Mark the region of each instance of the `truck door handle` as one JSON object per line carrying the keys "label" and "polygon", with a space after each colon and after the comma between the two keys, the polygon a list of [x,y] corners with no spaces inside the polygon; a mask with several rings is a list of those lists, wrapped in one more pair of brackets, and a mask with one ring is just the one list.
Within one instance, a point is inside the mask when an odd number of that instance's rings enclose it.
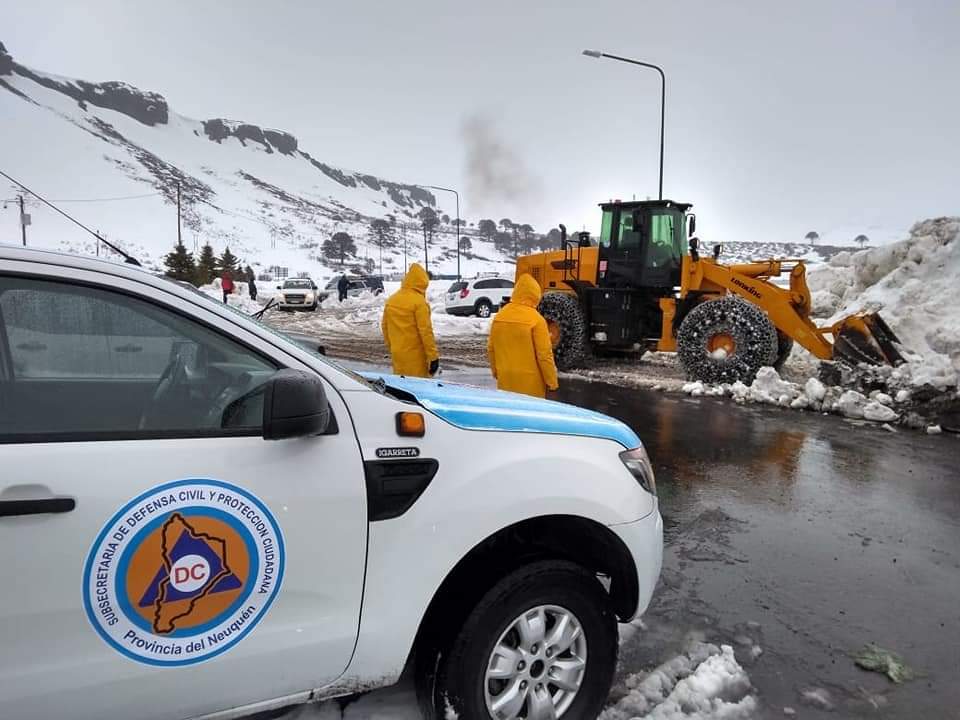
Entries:
{"label": "truck door handle", "polygon": [[55,497],[53,498],[17,500],[0,500],[0,517],[11,516],[56,513],[66,513],[74,510],[76,506],[75,498],[65,497]]}

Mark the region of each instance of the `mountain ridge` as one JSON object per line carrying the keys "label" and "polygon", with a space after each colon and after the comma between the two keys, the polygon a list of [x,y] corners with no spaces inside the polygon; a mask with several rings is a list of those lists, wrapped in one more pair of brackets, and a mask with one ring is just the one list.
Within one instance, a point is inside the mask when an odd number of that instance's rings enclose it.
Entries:
{"label": "mountain ridge", "polygon": [[[425,206],[442,214],[436,196],[426,188],[328,164],[308,153],[291,132],[222,117],[197,120],[177,113],[163,94],[141,89],[122,81],[91,82],[38,71],[19,63],[0,42],[0,91],[0,108],[10,108],[15,132],[5,134],[2,156],[15,160],[7,169],[39,190],[73,197],[101,186],[103,196],[144,191],[144,184],[156,191],[157,201],[142,200],[135,214],[109,204],[97,205],[94,226],[136,248],[154,268],[175,243],[169,215],[180,194],[182,227],[194,237],[194,245],[210,242],[219,252],[226,246],[256,267],[292,266],[291,271],[328,274],[333,263],[321,253],[323,242],[338,230],[350,234],[357,245],[349,264],[393,273],[403,266],[400,249],[406,239],[408,262],[423,256],[423,244],[416,215]],[[45,208],[32,204],[36,218],[28,233],[35,242],[77,252],[89,251],[97,243],[75,235],[68,241],[49,230]],[[427,250],[433,270],[455,271],[455,226],[442,223]],[[464,254],[468,270],[495,270],[508,261],[492,244],[464,229],[474,248]],[[51,145],[62,161],[83,179],[70,185],[60,172],[40,173],[41,165],[59,169],[56,162],[24,148]],[[371,245],[370,224],[378,218],[393,220],[389,240]],[[148,219],[157,218],[158,231]]]}

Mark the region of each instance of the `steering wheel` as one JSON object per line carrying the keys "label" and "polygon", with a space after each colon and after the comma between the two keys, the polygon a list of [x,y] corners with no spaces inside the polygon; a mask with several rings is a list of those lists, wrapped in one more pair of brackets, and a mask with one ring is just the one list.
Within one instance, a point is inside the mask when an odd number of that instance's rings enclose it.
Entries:
{"label": "steering wheel", "polygon": [[142,412],[139,423],[139,429],[144,430],[162,426],[168,429],[174,429],[175,420],[184,409],[186,398],[187,387],[186,382],[187,378],[186,361],[182,353],[176,352],[162,373],[154,389],[151,398],[145,406]]}

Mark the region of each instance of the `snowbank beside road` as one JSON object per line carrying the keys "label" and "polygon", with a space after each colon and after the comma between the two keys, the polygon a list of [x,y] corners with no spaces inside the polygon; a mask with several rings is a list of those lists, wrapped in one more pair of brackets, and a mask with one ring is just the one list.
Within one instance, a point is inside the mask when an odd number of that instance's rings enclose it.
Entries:
{"label": "snowbank beside road", "polygon": [[[389,296],[399,288],[399,283],[389,283],[385,284],[385,292],[378,295],[367,292],[340,302],[335,294],[323,300],[316,314],[307,314],[295,324],[317,332],[340,332],[353,333],[358,325],[374,325],[379,328],[386,302]],[[484,342],[490,328],[491,318],[486,319],[448,315],[445,310],[445,293],[451,281],[431,281],[427,291],[427,299],[432,311],[432,324],[436,335],[440,337],[477,335],[479,342]]]}
{"label": "snowbank beside road", "polygon": [[854,254],[839,253],[826,264],[811,269],[808,278],[815,316],[829,317],[828,324],[858,311],[879,312],[901,340],[908,367],[894,380],[906,380],[906,384],[916,386],[928,384],[940,390],[956,386],[960,369],[960,260],[960,217],[945,217],[922,221],[914,225],[908,238],[897,243],[861,251]]}

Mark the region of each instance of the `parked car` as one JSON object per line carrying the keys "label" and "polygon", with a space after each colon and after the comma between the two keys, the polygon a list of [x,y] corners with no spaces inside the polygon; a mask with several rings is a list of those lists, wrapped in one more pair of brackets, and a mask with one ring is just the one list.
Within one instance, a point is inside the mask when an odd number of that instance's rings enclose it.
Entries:
{"label": "parked car", "polygon": [[639,439],[625,424],[600,414],[545,400],[429,380],[352,372],[233,308],[132,266],[0,245],[0,562],[13,581],[0,584],[0,719],[229,718],[392,684],[408,670],[424,705],[437,716],[596,718],[608,694],[617,659],[617,620],[627,622],[646,609],[661,569],[662,530],[653,472]]}
{"label": "parked car", "polygon": [[[348,297],[358,297],[366,292],[370,292],[377,296],[385,291],[382,278],[378,276],[363,276],[361,277],[352,277],[348,278]],[[338,285],[340,276],[336,276],[329,281],[324,289],[320,293],[320,302],[322,302],[331,295],[338,296]]]}
{"label": "parked car", "polygon": [[496,312],[502,305],[508,302],[514,286],[514,281],[506,277],[480,277],[470,280],[462,280],[454,282],[447,291],[445,298],[445,307],[448,314],[465,316],[474,315],[485,318]]}
{"label": "parked car", "polygon": [[311,279],[292,278],[284,281],[277,296],[277,305],[281,310],[294,309],[316,310],[321,300],[318,296],[318,288]]}

